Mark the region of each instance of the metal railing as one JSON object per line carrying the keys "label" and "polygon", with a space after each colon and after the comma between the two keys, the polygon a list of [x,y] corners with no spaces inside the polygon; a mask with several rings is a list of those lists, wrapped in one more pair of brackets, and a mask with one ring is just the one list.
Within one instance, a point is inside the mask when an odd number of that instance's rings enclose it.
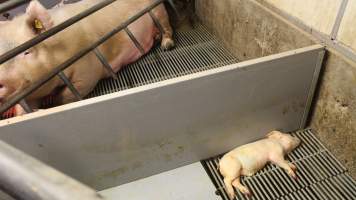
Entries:
{"label": "metal railing", "polygon": [[0,4],[0,13],[2,13],[17,7],[26,3],[30,2],[32,0],[8,0],[10,1],[5,1],[5,2]]}
{"label": "metal railing", "polygon": [[[37,199],[51,199],[55,200],[74,199],[103,200],[95,191],[84,185],[32,158],[31,157],[0,141],[0,189],[17,199],[24,199],[28,200]],[[97,58],[113,78],[117,79],[117,75],[112,69],[109,63],[97,47],[102,44],[120,31],[125,31],[136,47],[143,54],[144,52],[142,46],[128,28],[129,25],[148,12],[162,36],[163,30],[159,21],[151,11],[160,4],[166,1],[174,8],[174,4],[171,0],[157,0],[102,37],[61,64],[55,67],[47,76],[42,78],[20,92],[3,104],[0,108],[0,115],[17,104],[20,104],[26,112],[32,112],[30,106],[26,103],[25,98],[57,75],[64,82],[78,100],[82,99],[81,95],[63,72],[67,68],[90,52],[94,52]],[[0,56],[0,64],[4,63],[21,53],[72,25],[86,17],[116,1],[117,0],[105,0],[88,9],[26,42]],[[0,4],[0,13],[4,12],[15,7],[29,2],[29,0],[12,0],[4,3]],[[33,190],[34,186],[37,190]]]}
{"label": "metal railing", "polygon": [[0,140],[0,191],[3,191],[14,198],[20,200],[76,200],[102,200],[104,199],[94,190],[50,167],[26,154],[7,144]]}
{"label": "metal railing", "polygon": [[[159,30],[162,36],[163,32],[162,26],[159,21],[151,11],[160,4],[161,4],[167,1],[177,14],[177,11],[172,0],[156,0],[150,5],[133,16],[123,23],[119,25],[110,32],[106,34],[87,48],[83,49],[73,56],[54,68],[47,76],[42,78],[23,90],[7,101],[0,107],[0,114],[2,114],[17,104],[20,104],[26,112],[32,112],[31,108],[26,104],[25,98],[57,75],[67,86],[79,101],[83,98],[63,72],[67,68],[90,52],[94,52],[98,59],[106,70],[116,79],[116,73],[112,71],[112,69],[109,63],[97,48],[98,46],[102,44],[120,31],[124,30],[140,52],[143,53],[143,48],[135,37],[128,28],[129,25],[134,22],[142,16],[148,13]],[[117,0],[105,0],[88,9],[41,34],[0,56],[0,65],[39,43],[56,34],[86,17],[116,1]],[[5,11],[14,8],[14,5],[20,5],[26,3],[26,0],[14,0],[14,2],[10,3],[5,2],[6,5],[0,4],[0,11]]]}

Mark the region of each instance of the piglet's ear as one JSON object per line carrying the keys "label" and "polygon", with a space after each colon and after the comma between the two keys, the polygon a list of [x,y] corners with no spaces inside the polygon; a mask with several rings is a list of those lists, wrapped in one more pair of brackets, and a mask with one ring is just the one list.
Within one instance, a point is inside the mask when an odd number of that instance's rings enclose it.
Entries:
{"label": "piglet's ear", "polygon": [[53,22],[49,13],[47,9],[40,4],[37,0],[33,0],[29,5],[26,10],[27,17],[26,21],[28,26],[36,33],[40,33],[49,29],[53,26]]}

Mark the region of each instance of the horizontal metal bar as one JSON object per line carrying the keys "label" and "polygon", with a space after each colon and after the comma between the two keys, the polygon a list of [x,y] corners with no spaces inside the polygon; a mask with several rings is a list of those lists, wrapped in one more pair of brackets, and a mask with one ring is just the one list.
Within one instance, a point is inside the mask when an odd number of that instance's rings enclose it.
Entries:
{"label": "horizontal metal bar", "polygon": [[10,10],[26,3],[32,1],[30,0],[7,0],[9,1],[5,1],[5,2],[0,4],[0,13],[2,13]]}
{"label": "horizontal metal bar", "polygon": [[54,77],[59,73],[64,70],[68,67],[87,54],[92,51],[100,45],[116,34],[148,12],[166,0],[157,0],[149,6],[139,12],[133,16],[128,20],[117,27],[110,32],[105,35],[97,41],[90,46],[82,50],[75,55],[53,69],[48,75],[48,76],[41,79],[22,91],[13,98],[3,104],[0,108],[0,114],[6,111],[13,106],[18,102],[39,88],[48,81]]}
{"label": "horizontal metal bar", "polygon": [[58,75],[60,78],[67,86],[73,94],[78,100],[82,100],[83,99],[80,94],[79,92],[74,86],[65,74],[62,71],[58,73]]}
{"label": "horizontal metal bar", "polygon": [[80,199],[91,200],[102,200],[104,199],[92,189],[54,169],[26,154],[7,144],[0,140],[0,189],[16,199],[25,200],[49,200],[47,199],[56,200]]}
{"label": "horizontal metal bar", "polygon": [[124,27],[124,30],[129,37],[132,41],[136,47],[140,52],[143,56],[145,54],[145,52],[142,46],[139,42],[135,37],[131,31],[126,27],[125,29]]}
{"label": "horizontal metal bar", "polygon": [[113,79],[118,80],[118,76],[117,75],[113,70],[111,66],[107,60],[104,56],[99,50],[99,49],[95,48],[97,49],[94,49],[94,52],[97,57],[102,64],[105,69],[109,72]]}
{"label": "horizontal metal bar", "polygon": [[19,104],[20,104],[22,108],[27,112],[25,113],[29,113],[33,112],[32,108],[28,105],[26,101],[24,100],[25,99],[21,100]]}
{"label": "horizontal metal bar", "polygon": [[105,0],[88,9],[73,17],[54,27],[30,40],[11,50],[0,56],[0,64],[1,64],[7,61],[21,53],[41,42],[54,35],[84,18],[103,8],[116,1],[117,0]]}

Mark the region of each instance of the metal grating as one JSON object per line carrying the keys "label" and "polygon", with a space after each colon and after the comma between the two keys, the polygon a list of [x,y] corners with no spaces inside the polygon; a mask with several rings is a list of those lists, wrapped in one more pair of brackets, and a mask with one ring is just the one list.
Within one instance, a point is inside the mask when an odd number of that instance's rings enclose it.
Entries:
{"label": "metal grating", "polygon": [[[297,181],[291,178],[280,168],[272,164],[269,164],[252,177],[241,177],[241,182],[250,189],[253,195],[251,198],[244,196],[240,191],[236,191],[237,199],[263,199],[274,200],[279,199],[283,200],[296,199],[345,200],[356,199],[356,182],[347,174],[347,170],[321,143],[314,135],[311,129],[300,131],[291,134],[301,139],[301,146],[285,157],[297,166]],[[217,189],[217,193],[224,200],[229,199],[225,189],[222,175],[218,172],[217,167],[219,160],[222,156],[202,161],[203,165],[214,184]]]}
{"label": "metal grating", "polygon": [[194,73],[235,63],[238,61],[229,51],[224,48],[221,44],[203,25],[198,24],[189,31],[179,32],[175,34],[176,47],[170,51],[162,51],[158,45],[148,54],[143,57],[138,61],[125,67],[118,73],[119,79],[117,80],[110,78],[100,81],[94,91],[86,98],[90,98],[119,91],[144,85]]}

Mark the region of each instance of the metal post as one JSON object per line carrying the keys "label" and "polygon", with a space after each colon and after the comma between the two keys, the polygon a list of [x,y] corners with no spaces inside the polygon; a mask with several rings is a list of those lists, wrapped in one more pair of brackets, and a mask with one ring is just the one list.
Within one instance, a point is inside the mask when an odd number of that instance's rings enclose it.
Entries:
{"label": "metal post", "polygon": [[100,49],[95,48],[97,49],[94,49],[94,52],[97,57],[104,67],[110,74],[115,80],[118,80],[118,76],[117,75],[113,70],[111,66],[107,60],[104,56],[99,50]]}
{"label": "metal post", "polygon": [[159,30],[160,32],[160,38],[162,38],[163,33],[164,35],[164,30],[162,26],[157,18],[153,13],[152,10],[149,12],[149,14],[155,25]]}
{"label": "metal post", "polygon": [[78,100],[82,100],[83,98],[81,96],[79,92],[70,81],[66,75],[65,75],[62,71],[58,73],[58,75],[61,79],[67,86],[73,94]]}
{"label": "metal post", "polygon": [[124,30],[127,34],[136,47],[140,52],[143,56],[145,53],[144,49],[137,39],[135,37],[130,30],[126,27],[125,29],[124,27]]}
{"label": "metal post", "polygon": [[181,17],[173,1],[174,0],[167,0],[170,5],[172,8],[174,12],[178,18],[182,18]]}
{"label": "metal post", "polygon": [[32,108],[30,107],[24,99],[22,99],[19,103],[21,106],[26,112],[27,113],[29,113],[33,112]]}
{"label": "metal post", "polygon": [[103,200],[103,198],[92,189],[73,179],[50,167],[28,155],[7,144],[0,140],[0,189],[16,199],[23,200],[79,200],[83,199],[88,200]]}

